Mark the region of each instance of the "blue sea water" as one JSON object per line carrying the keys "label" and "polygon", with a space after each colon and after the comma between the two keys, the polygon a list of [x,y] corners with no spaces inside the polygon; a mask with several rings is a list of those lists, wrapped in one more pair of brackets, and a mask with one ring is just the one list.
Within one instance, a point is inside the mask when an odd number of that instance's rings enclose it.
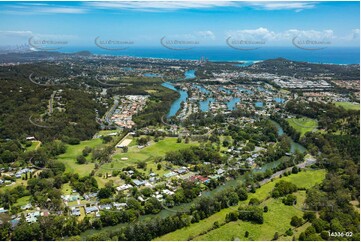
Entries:
{"label": "blue sea water", "polygon": [[226,47],[202,47],[186,50],[172,50],[160,47],[144,47],[130,48],[123,50],[113,51],[115,50],[107,50],[92,46],[89,47],[65,47],[59,51],[68,53],[73,52],[87,50],[94,54],[100,54],[120,56],[146,57],[151,58],[161,58],[187,60],[198,60],[202,58],[205,58],[211,61],[230,61],[245,62],[245,65],[249,65],[255,61],[259,61],[281,57],[291,60],[298,61],[302,61],[316,63],[351,64],[360,64],[360,47],[330,47],[318,50],[305,50],[294,47],[266,47],[253,50],[238,50]]}

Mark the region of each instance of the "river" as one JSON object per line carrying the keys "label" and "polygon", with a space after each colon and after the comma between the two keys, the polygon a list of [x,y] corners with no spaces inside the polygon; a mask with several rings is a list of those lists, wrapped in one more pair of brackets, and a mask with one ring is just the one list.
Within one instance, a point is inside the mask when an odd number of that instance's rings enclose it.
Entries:
{"label": "river", "polygon": [[[173,102],[167,115],[166,114],[166,118],[170,118],[176,115],[180,108],[181,108],[181,104],[182,102],[186,102],[188,98],[188,94],[186,91],[175,88],[170,82],[166,82],[161,85],[163,86],[179,93],[180,97],[176,100]],[[215,101],[215,99],[210,97],[202,101],[199,101],[199,107],[202,112],[206,112],[209,111],[210,104]],[[227,107],[229,111],[234,110],[236,105],[240,100],[239,98],[234,97],[228,102],[227,103]],[[195,74],[195,70],[188,70],[185,72],[185,76],[183,80],[192,79],[196,78]],[[199,85],[193,85],[196,87],[203,93],[206,94],[210,94],[210,91]],[[222,90],[227,94],[231,94],[231,91],[223,88],[219,89]],[[248,92],[252,92],[250,90],[242,89],[242,91]]]}
{"label": "river", "polygon": [[[302,153],[306,151],[306,148],[300,144],[295,142],[292,138],[291,141],[291,148],[290,152],[293,153],[297,150]],[[272,120],[271,122],[277,127],[277,131],[279,136],[283,135],[284,133],[284,132],[281,126],[276,122]]]}
{"label": "river", "polygon": [[[186,102],[188,98],[188,94],[187,91],[175,88],[170,82],[166,82],[162,84],[162,86],[177,92],[180,94],[180,97],[176,100],[173,102],[167,115],[166,114],[166,118],[170,118],[176,115],[180,108],[181,108],[181,104],[182,102]],[[195,74],[195,70],[187,70],[185,73],[184,81],[186,79],[192,79],[196,78]]]}
{"label": "river", "polygon": [[164,82],[163,84],[162,82],[162,86],[177,92],[180,94],[180,97],[172,103],[172,104],[168,113],[166,117],[169,118],[170,118],[176,115],[176,114],[181,107],[181,103],[186,101],[188,97],[188,92],[180,89],[176,89],[172,84],[168,82]]}

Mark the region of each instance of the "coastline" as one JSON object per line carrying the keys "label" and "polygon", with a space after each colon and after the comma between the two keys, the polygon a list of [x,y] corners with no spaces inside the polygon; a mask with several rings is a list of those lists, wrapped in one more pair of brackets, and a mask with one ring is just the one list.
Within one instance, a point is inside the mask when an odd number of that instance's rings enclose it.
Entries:
{"label": "coastline", "polygon": [[350,65],[354,64],[359,65],[360,63],[360,47],[336,47],[315,51],[308,51],[302,50],[292,47],[287,47],[265,48],[253,51],[239,51],[231,49],[225,47],[221,48],[217,47],[203,48],[194,49],[182,51],[176,51],[157,47],[137,48],[129,49],[122,51],[111,51],[89,46],[80,47],[66,48],[58,50],[61,53],[73,53],[86,50],[97,56],[109,56],[131,58],[177,61],[200,61],[219,62],[238,63],[251,62],[255,63],[271,59],[282,58],[298,62],[306,62],[311,64]]}

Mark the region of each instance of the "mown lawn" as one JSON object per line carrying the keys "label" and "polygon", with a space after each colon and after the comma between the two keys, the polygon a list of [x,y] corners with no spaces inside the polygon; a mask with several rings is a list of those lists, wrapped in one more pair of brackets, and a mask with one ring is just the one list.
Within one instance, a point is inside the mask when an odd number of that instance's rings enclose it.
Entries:
{"label": "mown lawn", "polygon": [[360,110],[360,104],[356,103],[346,102],[336,102],[335,104],[338,106],[340,106],[348,110]]}
{"label": "mown lawn", "polygon": [[[196,237],[201,233],[213,227],[214,222],[218,221],[220,224],[224,222],[226,215],[238,207],[236,206],[222,210],[206,219],[194,224],[157,238],[154,240],[167,240],[171,241],[182,240],[187,240],[191,237],[201,240],[231,240],[233,235],[244,240],[244,235],[245,231],[239,228],[247,228],[247,229],[254,240],[261,240],[266,238],[270,241],[275,233],[271,231],[278,231],[280,235],[285,232],[290,226],[289,223],[292,216],[297,215],[302,215],[302,211],[296,207],[284,206],[281,201],[273,199],[269,199],[262,204],[272,207],[267,215],[265,212],[265,223],[262,225],[258,225],[240,221],[233,222],[229,224],[225,225],[202,236]],[[297,174],[293,174],[289,176],[276,179],[272,182],[266,184],[257,190],[255,194],[249,193],[248,200],[240,202],[239,205],[244,205],[248,204],[249,200],[254,197],[260,200],[264,200],[269,197],[272,190],[277,182],[281,180],[289,181],[295,184],[299,187],[310,188],[315,185],[321,183],[326,174],[326,170],[306,170]],[[303,203],[300,197],[298,203]]]}
{"label": "mown lawn", "polygon": [[20,185],[27,186],[27,180],[17,179],[16,178],[15,182],[10,185],[2,185],[4,186],[0,187],[0,191],[7,191],[12,189]]}
{"label": "mown lawn", "polygon": [[71,194],[73,189],[72,188],[69,183],[66,183],[62,185],[61,191],[63,195],[69,195]]}
{"label": "mown lawn", "polygon": [[32,142],[31,146],[27,147],[26,150],[27,151],[33,151],[39,148],[41,144],[41,142],[39,141],[32,141]]}
{"label": "mown lawn", "polygon": [[[97,180],[98,186],[99,188],[103,188],[107,182],[113,181],[113,185],[116,187],[125,184],[124,180],[120,179],[119,176],[115,177],[104,178],[105,172],[104,172],[102,177],[96,176],[93,177]],[[111,174],[111,172],[108,172],[108,174]]]}
{"label": "mown lawn", "polygon": [[[110,172],[114,169],[121,169],[126,167],[132,165],[136,166],[137,162],[142,161],[146,161],[149,165],[148,170],[151,166],[154,172],[157,172],[155,168],[157,167],[151,162],[155,157],[161,156],[163,157],[166,153],[170,151],[174,151],[186,148],[198,144],[195,142],[191,142],[187,144],[182,141],[182,143],[177,143],[177,138],[173,137],[168,137],[157,142],[151,141],[149,146],[145,147],[146,148],[139,149],[135,143],[135,139],[131,142],[127,153],[123,153],[121,149],[118,149],[115,153],[113,157],[113,162],[103,165],[100,170],[102,172]],[[122,158],[129,158],[126,160],[122,160]]]}
{"label": "mown lawn", "polygon": [[310,132],[316,128],[317,128],[318,125],[317,120],[312,119],[304,117],[302,118],[291,118],[287,119],[287,120],[292,127],[297,131],[301,133],[301,135],[302,137],[305,133]]}
{"label": "mown lawn", "polygon": [[[83,150],[86,146],[93,148],[102,144],[102,141],[99,137],[98,139],[94,139],[90,140],[82,141],[77,145],[68,145],[66,146],[67,148],[65,153],[58,156],[57,159],[65,164],[66,168],[66,172],[72,172],[77,173],[81,176],[85,176],[89,174],[93,169],[95,165],[93,164],[95,163],[81,164],[77,164],[76,160],[77,156],[81,155]],[[86,158],[89,162],[91,159],[91,154],[89,154]]]}
{"label": "mown lawn", "polygon": [[18,206],[22,206],[28,204],[30,200],[30,196],[25,196],[23,197],[18,199],[16,203],[14,205]]}

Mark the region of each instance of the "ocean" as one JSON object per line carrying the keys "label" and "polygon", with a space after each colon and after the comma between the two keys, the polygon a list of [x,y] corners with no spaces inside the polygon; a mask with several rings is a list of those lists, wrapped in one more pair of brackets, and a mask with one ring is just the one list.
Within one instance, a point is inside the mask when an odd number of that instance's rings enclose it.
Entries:
{"label": "ocean", "polygon": [[120,56],[146,57],[149,58],[160,58],[184,60],[199,60],[204,57],[210,61],[233,61],[237,62],[246,61],[259,61],[276,58],[280,57],[295,61],[302,61],[314,63],[347,64],[360,64],[360,49],[357,47],[333,47],[317,50],[306,50],[293,47],[266,47],[253,50],[238,50],[226,47],[199,47],[187,50],[173,50],[162,47],[144,47],[130,48],[123,50],[107,50],[92,46],[90,47],[65,47],[59,50],[61,52],[73,52],[87,50],[94,54],[100,54]]}

